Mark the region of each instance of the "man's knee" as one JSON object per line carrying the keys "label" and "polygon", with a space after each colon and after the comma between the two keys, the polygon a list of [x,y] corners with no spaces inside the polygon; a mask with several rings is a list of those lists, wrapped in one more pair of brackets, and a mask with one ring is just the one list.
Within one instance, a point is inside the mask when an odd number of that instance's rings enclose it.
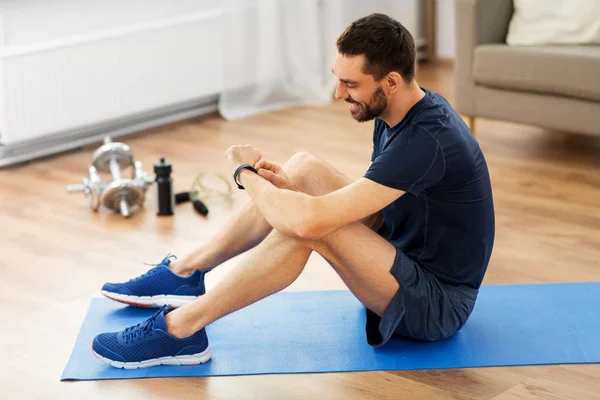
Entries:
{"label": "man's knee", "polygon": [[306,183],[308,179],[318,173],[319,170],[322,170],[325,165],[323,161],[307,152],[298,152],[291,157],[282,167],[293,184],[304,192],[307,187]]}

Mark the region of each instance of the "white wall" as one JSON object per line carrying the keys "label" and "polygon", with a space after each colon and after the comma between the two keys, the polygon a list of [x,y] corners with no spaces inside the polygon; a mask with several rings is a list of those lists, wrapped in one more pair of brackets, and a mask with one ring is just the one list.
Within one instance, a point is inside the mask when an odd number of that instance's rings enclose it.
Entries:
{"label": "white wall", "polygon": [[454,19],[454,0],[435,0],[436,12],[435,41],[436,39],[436,54],[438,58],[453,59],[455,56],[455,42]]}
{"label": "white wall", "polygon": [[179,0],[170,2],[163,0],[135,0],[121,1],[116,8],[112,1],[100,0],[87,0],[83,1],[65,0],[0,0],[0,12],[2,16],[3,46],[12,47],[25,46],[42,42],[54,41],[98,31],[104,31],[152,21],[187,15],[208,8],[213,8],[221,2],[217,0]]}

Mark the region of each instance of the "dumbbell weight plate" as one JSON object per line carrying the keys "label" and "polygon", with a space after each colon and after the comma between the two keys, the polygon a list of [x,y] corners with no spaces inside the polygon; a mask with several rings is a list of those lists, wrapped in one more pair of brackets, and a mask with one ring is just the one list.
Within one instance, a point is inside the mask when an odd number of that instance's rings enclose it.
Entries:
{"label": "dumbbell weight plate", "polygon": [[93,183],[87,177],[83,177],[83,184],[67,185],[67,192],[77,192],[82,191],[85,195],[88,200],[89,205],[93,211],[97,211],[99,207],[99,200],[97,190],[102,190],[95,187]]}
{"label": "dumbbell weight plate", "polygon": [[99,199],[94,187],[93,188],[90,181],[88,178],[84,178],[84,185],[86,186],[85,193],[86,197],[87,197],[90,208],[94,211],[97,211],[99,207]]}
{"label": "dumbbell weight plate", "polygon": [[133,208],[137,206],[141,206],[143,204],[144,196],[144,192],[140,187],[136,185],[134,181],[130,179],[121,179],[121,180],[110,182],[104,189],[101,195],[100,202],[103,206],[114,211],[121,212],[121,200],[125,200],[129,208]]}
{"label": "dumbbell weight plate", "polygon": [[133,155],[130,147],[123,143],[117,142],[110,142],[99,147],[94,153],[92,159],[92,164],[98,171],[110,173],[110,163],[111,159],[115,159],[122,170],[133,164]]}
{"label": "dumbbell weight plate", "polygon": [[100,205],[99,202],[99,198],[104,186],[101,181],[96,168],[91,165],[88,168],[89,179],[85,178],[84,179],[90,189],[90,193],[88,197],[89,204],[93,211],[98,211]]}

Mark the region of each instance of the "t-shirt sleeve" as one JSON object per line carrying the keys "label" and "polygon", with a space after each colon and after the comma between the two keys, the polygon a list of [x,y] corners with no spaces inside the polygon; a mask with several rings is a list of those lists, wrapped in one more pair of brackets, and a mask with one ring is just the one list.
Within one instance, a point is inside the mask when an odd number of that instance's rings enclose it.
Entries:
{"label": "t-shirt sleeve", "polygon": [[370,167],[364,176],[368,179],[386,186],[405,191],[417,196],[424,190],[434,185],[440,181],[444,173],[445,164],[443,151],[435,137],[425,130],[413,125],[394,138],[385,150],[375,158]]}

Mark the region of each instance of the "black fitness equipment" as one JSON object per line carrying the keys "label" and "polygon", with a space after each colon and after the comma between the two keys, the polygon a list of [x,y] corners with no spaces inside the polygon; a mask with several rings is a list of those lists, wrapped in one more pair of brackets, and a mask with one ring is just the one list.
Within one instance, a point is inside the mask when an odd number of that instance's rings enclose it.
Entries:
{"label": "black fitness equipment", "polygon": [[173,182],[171,178],[172,167],[170,163],[166,162],[164,157],[161,157],[159,162],[154,165],[154,171],[156,175],[158,206],[157,216],[166,216],[173,215],[174,211],[174,207]]}
{"label": "black fitness equipment", "polygon": [[209,172],[203,172],[196,176],[189,191],[177,193],[175,196],[175,203],[179,204],[191,201],[194,209],[200,214],[206,216],[209,211],[205,203],[210,202],[221,202],[230,203],[232,199],[232,187],[228,180],[223,175]]}

